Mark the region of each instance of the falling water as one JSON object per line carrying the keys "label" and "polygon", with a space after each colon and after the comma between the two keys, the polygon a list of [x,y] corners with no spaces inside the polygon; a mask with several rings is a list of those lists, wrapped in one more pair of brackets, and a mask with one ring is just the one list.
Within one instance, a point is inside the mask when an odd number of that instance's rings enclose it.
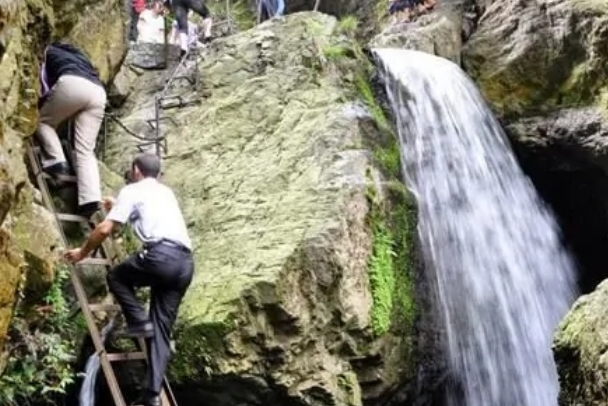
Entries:
{"label": "falling water", "polygon": [[557,406],[558,379],[551,351],[552,333],[573,300],[575,287],[573,263],[561,243],[558,226],[519,167],[504,133],[473,83],[458,66],[447,60],[421,52],[393,49],[375,49],[374,53],[380,64],[389,99],[397,121],[405,178],[419,204],[419,231],[425,263],[436,282],[445,330],[446,351],[452,374],[458,382],[459,390],[452,388],[447,400],[448,406]]}
{"label": "falling water", "polygon": [[[95,353],[88,358],[85,368],[84,377],[79,395],[79,406],[95,406],[95,392],[96,378],[99,372],[100,362],[99,355]],[[115,320],[113,317],[108,324],[101,330],[101,339],[104,343],[109,332],[115,327]]]}

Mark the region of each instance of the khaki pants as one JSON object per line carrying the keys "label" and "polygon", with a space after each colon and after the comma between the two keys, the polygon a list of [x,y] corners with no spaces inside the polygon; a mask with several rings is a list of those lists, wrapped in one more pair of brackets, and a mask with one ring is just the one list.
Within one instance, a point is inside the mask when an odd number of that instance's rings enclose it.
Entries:
{"label": "khaki pants", "polygon": [[88,203],[101,201],[100,177],[98,165],[94,152],[96,141],[104,115],[106,100],[106,93],[104,88],[86,79],[77,76],[62,75],[53,87],[49,96],[42,106],[40,112],[40,120],[37,132],[41,146],[44,152],[43,167],[48,167],[66,160],[56,129],[63,121],[72,118],[74,126],[75,161],[78,183],[78,204],[82,205]]}

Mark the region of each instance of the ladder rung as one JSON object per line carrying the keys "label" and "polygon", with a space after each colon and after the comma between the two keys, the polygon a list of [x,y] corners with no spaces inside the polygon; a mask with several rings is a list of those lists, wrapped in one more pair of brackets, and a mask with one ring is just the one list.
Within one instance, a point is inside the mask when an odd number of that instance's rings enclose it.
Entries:
{"label": "ladder rung", "polygon": [[91,221],[85,217],[76,215],[74,214],[60,213],[55,214],[60,221],[73,222],[77,222],[88,223]]}
{"label": "ladder rung", "polygon": [[106,258],[86,258],[77,263],[77,265],[94,265],[111,266],[113,265],[112,261]]}
{"label": "ladder rung", "polygon": [[117,311],[121,311],[121,309],[120,305],[116,304],[89,304],[88,306],[90,311],[93,312],[98,312]]}
{"label": "ladder rung", "polygon": [[[32,149],[34,153],[39,154],[41,151],[41,147],[38,145],[34,145],[36,146],[32,146]],[[66,147],[68,144],[66,140],[60,140],[62,147]]]}
{"label": "ladder rung", "polygon": [[77,177],[73,175],[54,175],[52,176],[47,173],[43,172],[43,177],[46,179],[54,180],[62,182],[71,182],[76,183],[77,181]]}
{"label": "ladder rung", "polygon": [[107,357],[110,362],[121,361],[141,360],[145,360],[146,358],[146,354],[140,351],[141,352],[119,353],[110,353],[106,354]]}

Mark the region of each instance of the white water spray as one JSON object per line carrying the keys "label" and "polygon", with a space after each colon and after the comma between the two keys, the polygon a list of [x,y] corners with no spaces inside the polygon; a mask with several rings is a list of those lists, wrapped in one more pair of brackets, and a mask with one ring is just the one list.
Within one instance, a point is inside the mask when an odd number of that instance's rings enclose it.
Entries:
{"label": "white water spray", "polygon": [[558,378],[551,350],[553,331],[573,300],[575,291],[575,266],[561,242],[557,224],[518,165],[505,135],[474,84],[457,65],[442,58],[420,52],[394,49],[375,49],[374,53],[379,62],[389,99],[397,121],[406,184],[417,198],[419,209],[419,230],[426,269],[436,279],[451,373],[458,380],[459,389],[448,394],[448,406],[557,406]]}

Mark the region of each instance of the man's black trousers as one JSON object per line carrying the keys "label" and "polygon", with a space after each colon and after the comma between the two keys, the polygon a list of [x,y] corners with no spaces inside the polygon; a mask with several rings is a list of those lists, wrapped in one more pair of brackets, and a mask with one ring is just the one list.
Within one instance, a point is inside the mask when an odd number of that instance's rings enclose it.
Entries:
{"label": "man's black trousers", "polygon": [[188,11],[191,10],[198,14],[204,19],[210,17],[210,13],[208,9],[205,5],[202,0],[172,0],[171,4],[171,8],[173,9],[178,26],[179,31],[187,33],[188,31]]}
{"label": "man's black trousers", "polygon": [[[150,362],[148,372],[148,389],[151,394],[159,394],[162,386],[165,371],[170,355],[170,340],[172,330],[182,298],[191,282],[194,268],[192,255],[188,249],[181,247],[160,243],[131,256],[112,270],[108,275],[108,284],[111,291],[121,306],[127,323],[131,326],[151,321],[154,327],[154,336],[148,342],[148,354]],[[150,312],[149,317],[135,295],[135,287],[151,286]]]}

